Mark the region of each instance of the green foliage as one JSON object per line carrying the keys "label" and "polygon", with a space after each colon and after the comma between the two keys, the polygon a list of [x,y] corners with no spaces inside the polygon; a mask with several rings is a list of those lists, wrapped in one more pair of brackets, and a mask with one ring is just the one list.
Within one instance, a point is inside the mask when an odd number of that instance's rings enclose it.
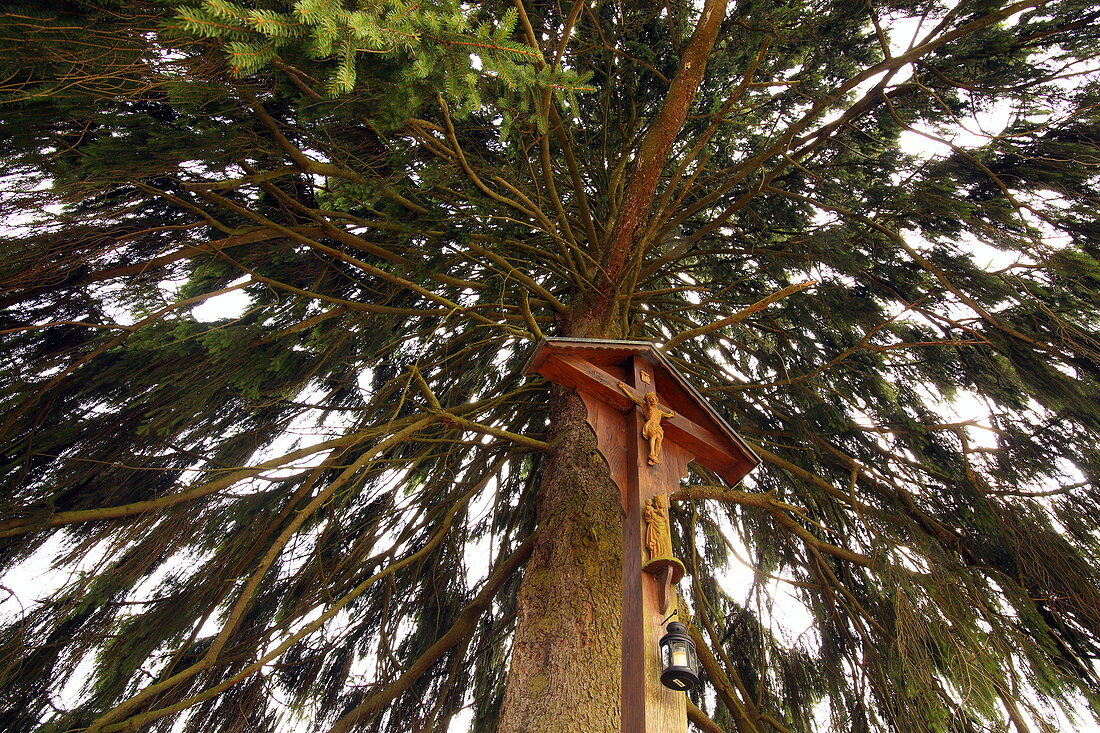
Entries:
{"label": "green foliage", "polygon": [[[517,616],[520,573],[508,576],[474,618],[463,615],[492,572],[541,525],[539,484],[556,393],[522,369],[541,334],[665,341],[701,327],[667,353],[765,458],[738,492],[693,467],[686,489],[713,498],[674,502],[674,540],[692,574],[681,585],[685,608],[719,665],[698,705],[729,730],[982,731],[1025,725],[1044,731],[1100,711],[1100,493],[1100,189],[1100,115],[1095,3],[1055,0],[1012,14],[1008,2],[734,2],[679,130],[641,213],[627,209],[643,145],[669,96],[699,18],[694,2],[548,4],[369,1],[58,2],[8,3],[0,17],[0,152],[4,165],[0,260],[0,568],[55,567],[65,578],[0,605],[0,728],[15,732],[84,730],[100,721],[162,731],[325,730],[363,704],[362,731],[445,730],[468,707],[475,731],[496,727]],[[621,277],[607,282],[618,226],[637,218]],[[785,287],[812,279],[818,284],[746,315],[743,310]],[[747,562],[744,586],[722,582]],[[382,699],[407,668],[421,671]]]}
{"label": "green foliage", "polygon": [[[262,7],[219,0],[204,0],[200,5],[182,7],[174,16],[175,27],[187,35],[222,40],[232,72],[240,76],[253,74],[285,55],[303,51],[311,59],[332,61],[325,91],[332,97],[352,92],[361,81],[363,69],[391,62],[402,68],[407,83],[426,82],[456,103],[460,111],[480,108],[478,82],[483,75],[493,76],[510,89],[561,89],[572,92],[584,86],[577,74],[547,67],[536,71],[534,65],[541,55],[528,45],[514,41],[518,14],[513,7],[494,21],[485,20],[475,25],[460,3],[446,0],[434,2],[387,1],[351,6],[339,0],[305,0]],[[477,57],[483,73],[475,73],[472,60]]]}

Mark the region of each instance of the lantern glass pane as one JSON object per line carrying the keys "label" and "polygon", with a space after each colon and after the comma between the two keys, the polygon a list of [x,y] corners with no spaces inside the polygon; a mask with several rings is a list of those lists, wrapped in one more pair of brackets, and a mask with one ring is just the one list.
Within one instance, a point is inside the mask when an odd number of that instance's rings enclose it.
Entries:
{"label": "lantern glass pane", "polygon": [[682,640],[676,640],[669,645],[671,658],[670,661],[672,666],[681,667],[689,667],[689,655],[690,649],[689,645]]}
{"label": "lantern glass pane", "polygon": [[697,676],[699,672],[700,665],[695,647],[690,643],[686,645],[686,662],[685,666],[689,667]]}

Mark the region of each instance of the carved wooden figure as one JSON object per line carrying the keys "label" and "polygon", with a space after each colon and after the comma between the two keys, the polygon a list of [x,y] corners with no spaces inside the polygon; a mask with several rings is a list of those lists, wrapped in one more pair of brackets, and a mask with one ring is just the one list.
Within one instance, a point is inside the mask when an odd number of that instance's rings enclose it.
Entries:
{"label": "carved wooden figure", "polygon": [[682,562],[673,556],[668,494],[658,493],[646,500],[643,515],[645,523],[645,546],[649,560],[643,564],[643,571],[657,578],[658,584],[659,607],[662,613],[669,614],[677,598],[674,587],[684,576],[685,568]]}
{"label": "carved wooden figure", "polygon": [[644,515],[646,526],[645,543],[650,561],[665,557],[672,557],[671,536],[668,514],[668,497],[663,494],[657,494],[647,500]]}
{"label": "carved wooden figure", "polygon": [[632,389],[620,380],[618,386],[635,404],[642,408],[645,416],[645,422],[642,429],[642,435],[649,443],[648,465],[656,465],[660,463],[660,456],[663,445],[664,433],[661,423],[662,418],[671,418],[676,416],[674,412],[662,409],[659,405],[659,397],[655,391],[646,392],[643,399],[639,400]]}

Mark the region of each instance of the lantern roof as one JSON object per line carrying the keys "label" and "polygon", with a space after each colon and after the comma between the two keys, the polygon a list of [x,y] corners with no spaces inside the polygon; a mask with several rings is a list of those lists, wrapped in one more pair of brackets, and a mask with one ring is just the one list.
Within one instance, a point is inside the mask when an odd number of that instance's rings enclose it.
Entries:
{"label": "lantern roof", "polygon": [[719,475],[732,486],[736,484],[760,462],[760,458],[736,431],[654,344],[648,341],[551,338],[540,342],[524,371],[541,375],[554,382],[605,402],[622,411],[630,410],[635,406],[616,384],[622,379],[630,383],[631,364],[636,358],[647,365],[652,373],[653,385],[663,403],[677,414],[666,422],[666,439],[679,444],[694,456],[696,461]]}

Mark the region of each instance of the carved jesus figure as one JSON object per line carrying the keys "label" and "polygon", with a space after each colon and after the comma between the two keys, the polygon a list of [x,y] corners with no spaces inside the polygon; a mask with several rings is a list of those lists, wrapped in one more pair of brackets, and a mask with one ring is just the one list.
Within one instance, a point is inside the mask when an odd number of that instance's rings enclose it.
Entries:
{"label": "carved jesus figure", "polygon": [[664,433],[660,423],[663,418],[671,418],[675,416],[674,412],[661,409],[657,392],[651,391],[646,393],[643,400],[639,400],[632,389],[622,381],[618,381],[619,388],[637,405],[641,407],[645,416],[645,420],[642,430],[642,435],[649,443],[648,465],[656,465],[660,463],[660,455],[662,448]]}

